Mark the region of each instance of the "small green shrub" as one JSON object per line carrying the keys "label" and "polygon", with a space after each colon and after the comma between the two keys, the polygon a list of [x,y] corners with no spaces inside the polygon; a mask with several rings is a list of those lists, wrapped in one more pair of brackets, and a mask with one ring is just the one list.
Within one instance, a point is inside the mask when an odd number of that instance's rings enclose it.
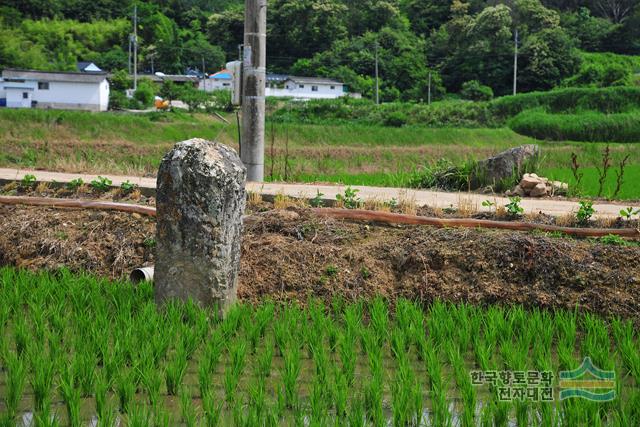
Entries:
{"label": "small green shrub", "polygon": [[395,111],[388,114],[384,119],[383,124],[390,127],[401,127],[407,124],[408,118],[406,114],[400,111]]}
{"label": "small green shrub", "polygon": [[130,183],[128,179],[127,181],[121,183],[120,188],[121,189],[123,193],[128,194],[132,192],[138,188],[138,184]]}
{"label": "small green shrub", "polygon": [[317,208],[322,207],[324,203],[322,197],[325,195],[318,190],[317,189],[317,193],[314,198],[310,199],[310,202],[309,202],[311,206]]}
{"label": "small green shrub", "polygon": [[470,178],[477,163],[471,161],[459,166],[454,165],[453,163],[445,159],[440,159],[433,164],[424,166],[419,171],[415,171],[409,179],[409,186],[413,188],[434,188],[453,191],[458,191],[466,189],[470,184]]}
{"label": "small green shrub", "polygon": [[112,184],[112,181],[108,178],[100,176],[97,177],[97,178],[91,181],[90,186],[96,191],[101,192],[105,192],[109,190]]}
{"label": "small green shrub", "polygon": [[129,103],[125,93],[114,90],[111,90],[109,94],[109,109],[114,110],[120,110],[128,108]]}
{"label": "small green shrub", "polygon": [[595,212],[592,201],[586,201],[584,200],[579,202],[579,208],[576,214],[576,218],[580,224],[587,224],[592,217]]}
{"label": "small green shrub", "polygon": [[482,85],[479,81],[475,80],[471,80],[463,83],[462,88],[460,92],[461,98],[474,101],[490,101],[493,97],[493,90],[488,86]]}
{"label": "small green shrub", "polygon": [[628,220],[632,218],[632,216],[639,215],[640,215],[640,209],[634,210],[634,208],[632,207],[628,207],[625,209],[623,209],[619,212],[621,217],[628,219]]}
{"label": "small green shrub", "polygon": [[505,207],[507,214],[511,217],[517,217],[523,214],[524,213],[524,209],[520,206],[521,200],[521,198],[517,196],[513,197],[509,197],[509,203],[506,204]]}
{"label": "small green shrub", "polygon": [[30,188],[34,186],[37,181],[37,178],[32,174],[26,174],[22,179],[20,183],[21,187],[26,188]]}
{"label": "small green shrub", "polygon": [[76,178],[70,181],[66,184],[66,188],[72,191],[75,191],[84,184],[84,181],[81,179],[83,178]]}
{"label": "small green shrub", "polygon": [[345,208],[350,209],[356,209],[362,207],[362,200],[356,195],[359,191],[358,189],[354,189],[349,186],[345,189],[344,194],[340,194],[336,195],[336,200],[342,203]]}
{"label": "small green shrub", "polygon": [[600,238],[599,241],[604,244],[611,245],[626,246],[630,246],[630,243],[621,237],[621,236],[610,234]]}

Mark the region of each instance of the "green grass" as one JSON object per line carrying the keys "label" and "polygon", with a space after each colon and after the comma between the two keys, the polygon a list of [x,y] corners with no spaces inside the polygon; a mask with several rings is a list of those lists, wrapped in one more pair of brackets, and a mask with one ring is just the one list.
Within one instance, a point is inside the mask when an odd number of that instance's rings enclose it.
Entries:
{"label": "green grass", "polygon": [[542,140],[562,141],[567,140],[592,142],[605,141],[626,143],[635,143],[640,142],[640,111],[620,114],[605,114],[587,111],[576,114],[549,114],[542,110],[530,110],[519,114],[509,121],[509,127],[519,134]]}
{"label": "green grass", "polygon": [[[191,303],[169,303],[159,310],[154,303],[152,284],[134,285],[61,271],[36,273],[5,267],[0,269],[0,365],[5,374],[0,376],[0,399],[3,403],[2,425],[14,425],[24,411],[35,411],[36,419],[47,420],[54,413],[61,425],[85,425],[96,413],[100,423],[113,422],[116,410],[126,425],[290,425],[310,420],[311,425],[333,425],[348,420],[356,424],[424,425],[427,420],[443,426],[457,418],[464,425],[503,424],[510,420],[526,425],[536,418],[555,418],[559,425],[638,425],[640,421],[640,350],[636,327],[630,320],[604,319],[588,313],[492,306],[486,307],[438,302],[425,306],[403,299],[396,300],[393,309],[380,297],[367,301],[346,302],[338,296],[329,302],[310,298],[305,306],[264,302],[258,306],[234,305],[223,320],[216,317],[217,310],[203,309]],[[616,401],[598,404],[577,399],[547,403],[499,401],[496,387],[472,384],[471,370],[552,371],[576,368],[587,355],[599,368],[616,371]],[[20,353],[14,332],[23,321],[27,347]],[[557,400],[557,379],[552,382]]]}
{"label": "green grass", "polygon": [[[395,128],[358,123],[322,124],[284,123],[267,121],[265,173],[267,180],[276,181],[342,183],[348,185],[407,186],[414,172],[443,158],[459,165],[470,159],[483,159],[514,146],[531,143],[539,144],[542,149],[541,173],[570,182],[571,151],[577,153],[581,164],[587,168],[582,194],[595,197],[598,187],[593,185],[593,167],[601,163],[600,154],[605,147],[604,143],[546,142],[520,135],[507,128],[433,128],[414,126]],[[182,113],[133,115],[120,113],[95,114],[80,112],[64,112],[49,110],[17,110],[0,109],[0,167],[27,167],[58,171],[91,173],[107,177],[111,174],[125,174],[155,176],[162,157],[178,141],[193,137],[214,138],[237,149],[237,130],[234,117],[229,117],[231,124],[225,125],[218,120],[204,115],[190,115]],[[627,176],[619,197],[625,199],[640,199],[640,187],[634,184],[640,164],[640,144],[610,144],[615,162],[626,154],[630,155]],[[606,185],[611,188],[615,179],[612,170]]]}

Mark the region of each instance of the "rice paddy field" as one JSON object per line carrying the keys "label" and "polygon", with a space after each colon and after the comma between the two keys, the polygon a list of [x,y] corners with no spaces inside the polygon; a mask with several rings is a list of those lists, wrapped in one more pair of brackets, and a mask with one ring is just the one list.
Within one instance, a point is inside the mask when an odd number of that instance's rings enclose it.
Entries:
{"label": "rice paddy field", "polygon": [[[134,285],[65,272],[33,273],[4,266],[0,271],[0,406],[2,425],[197,426],[265,426],[288,425],[313,426],[531,426],[640,426],[640,347],[635,325],[628,320],[602,318],[580,311],[526,310],[520,307],[454,305],[435,301],[426,307],[403,299],[391,306],[380,298],[348,304],[340,299],[325,301],[310,299],[304,304],[263,302],[258,305],[233,305],[222,321],[213,309],[202,309],[190,303],[170,303],[159,309],[154,302],[152,284]],[[577,398],[560,399],[559,371],[577,369],[587,355],[596,367],[614,376],[610,391],[616,397],[606,403]],[[503,380],[490,381],[492,372]],[[486,373],[483,382],[477,371]],[[589,389],[597,394],[608,390]]]}
{"label": "rice paddy field", "polygon": [[[576,153],[584,175],[580,192],[583,196],[597,196],[599,187],[596,167],[601,167],[604,143],[590,142],[546,142],[520,135],[507,128],[433,128],[414,126],[396,128],[356,123],[318,124],[267,121],[265,155],[266,180],[300,182],[331,182],[349,185],[406,186],[416,171],[443,158],[458,165],[470,159],[480,160],[515,146],[534,143],[540,145],[543,157],[538,173],[573,184],[575,180],[571,171],[571,152]],[[154,113],[138,115],[111,112],[98,114],[39,110],[4,110],[0,111],[0,167],[25,167],[57,171],[154,176],[163,155],[178,141],[195,137],[216,139],[237,149],[237,129],[234,115],[226,116],[228,124],[212,116],[181,113]],[[616,199],[640,200],[640,188],[635,184],[640,178],[640,144],[632,143],[617,144],[611,143],[611,168],[604,182],[603,197],[612,197],[616,186],[616,169],[621,159],[628,155],[623,184]]]}

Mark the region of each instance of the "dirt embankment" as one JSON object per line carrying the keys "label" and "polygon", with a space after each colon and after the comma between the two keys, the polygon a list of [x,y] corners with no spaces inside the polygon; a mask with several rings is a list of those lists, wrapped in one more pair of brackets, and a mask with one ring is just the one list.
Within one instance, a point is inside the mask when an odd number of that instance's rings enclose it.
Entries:
{"label": "dirt embankment", "polygon": [[[638,319],[640,313],[640,247],[608,245],[581,240],[548,237],[517,232],[467,229],[438,229],[430,227],[386,227],[315,218],[304,212],[278,211],[262,214],[246,225],[243,239],[239,291],[241,300],[255,301],[268,296],[277,300],[303,299],[310,295],[329,298],[337,294],[349,299],[381,294],[393,299],[400,296],[427,302],[437,298],[483,304],[498,303],[519,303],[528,306],[573,308],[576,304],[588,310]],[[155,224],[153,218],[123,213],[0,206],[0,264],[52,269],[65,266],[74,270],[84,270],[114,278],[126,276],[133,267],[153,263]]]}

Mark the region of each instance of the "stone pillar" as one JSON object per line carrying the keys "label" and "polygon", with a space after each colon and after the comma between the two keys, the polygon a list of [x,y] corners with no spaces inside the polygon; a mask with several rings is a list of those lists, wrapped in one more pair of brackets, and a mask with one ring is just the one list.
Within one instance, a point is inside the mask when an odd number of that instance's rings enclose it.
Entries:
{"label": "stone pillar", "polygon": [[246,170],[235,151],[225,145],[200,139],[193,139],[177,143],[162,160],[157,177],[157,215],[155,285],[155,298],[158,303],[175,298],[186,300],[190,298],[204,306],[219,304],[222,313],[235,301],[240,257],[241,229],[246,197],[245,188]]}

